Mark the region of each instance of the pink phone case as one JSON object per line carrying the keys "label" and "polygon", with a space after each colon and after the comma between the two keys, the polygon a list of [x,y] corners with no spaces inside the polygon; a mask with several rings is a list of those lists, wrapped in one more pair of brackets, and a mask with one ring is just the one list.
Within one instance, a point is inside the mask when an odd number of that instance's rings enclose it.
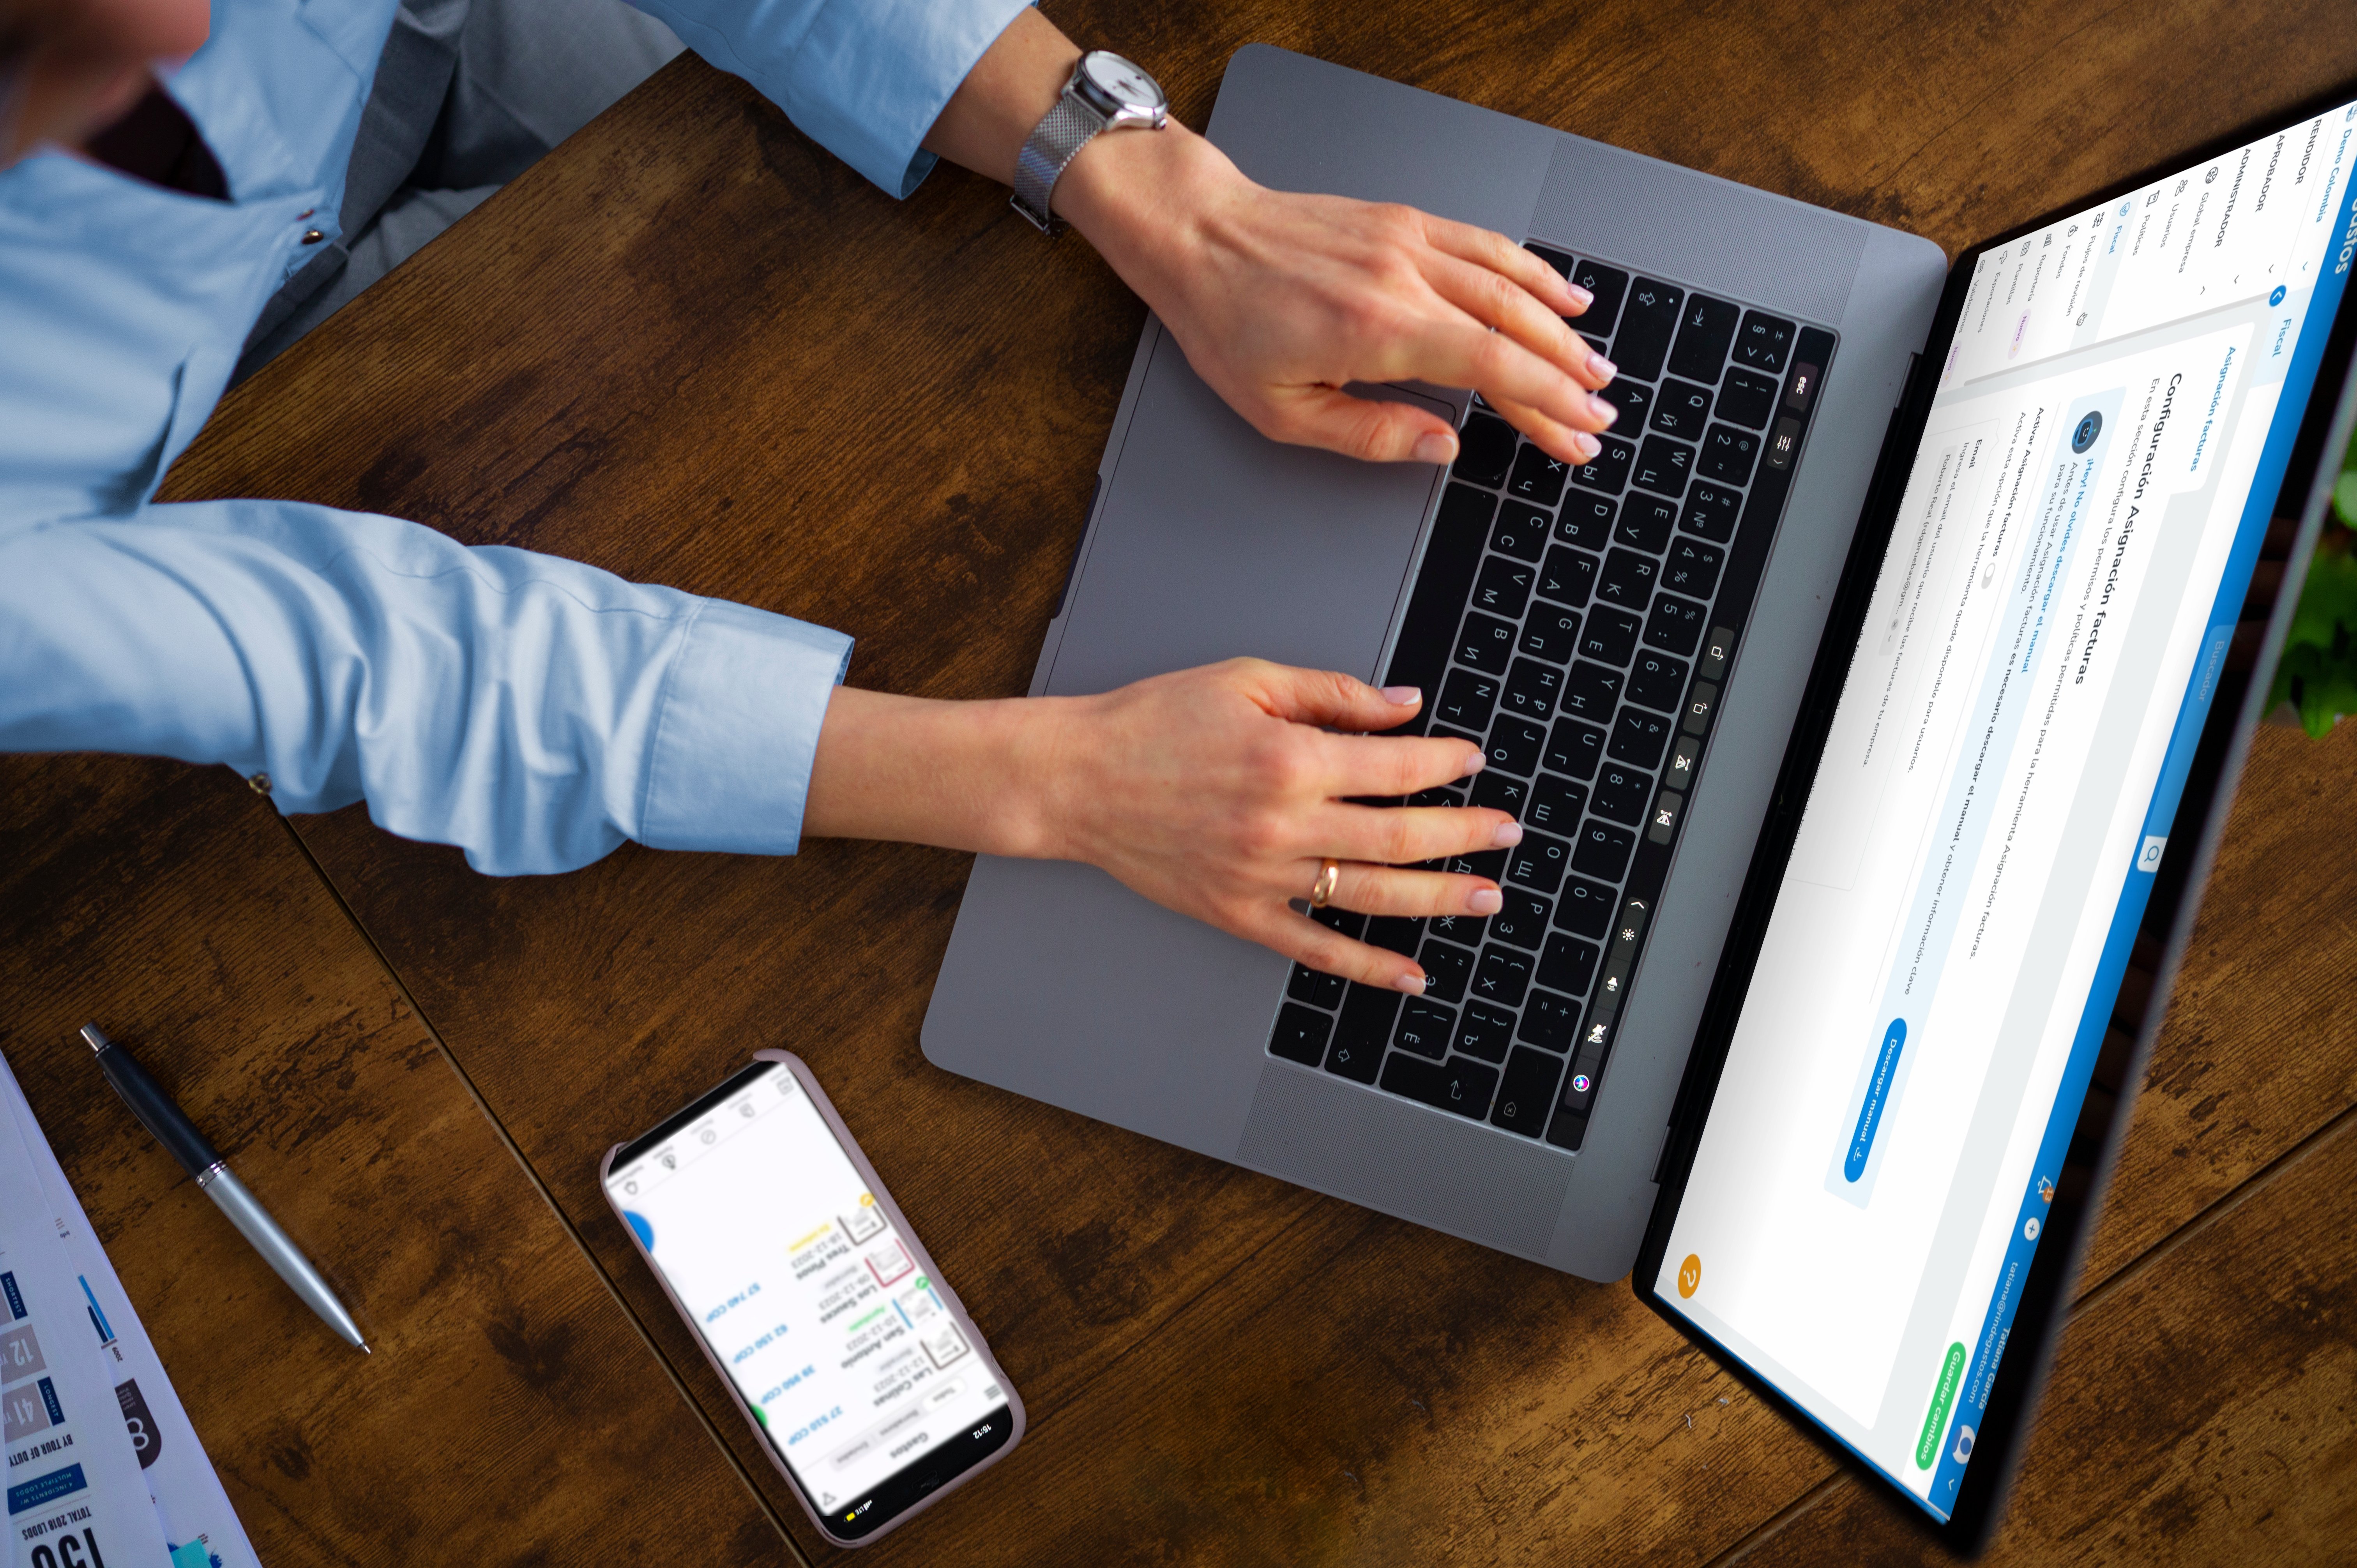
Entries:
{"label": "pink phone case", "polygon": [[616,1218],[696,1342],[730,1398],[814,1526],[828,1541],[840,1547],[857,1548],[877,1541],[1006,1458],[1021,1442],[1027,1424],[1023,1403],[963,1305],[908,1222],[803,1060],[784,1050],[765,1049],[753,1052],[754,1058],[778,1063],[793,1075],[843,1148],[899,1236],[909,1244],[918,1268],[927,1275],[952,1319],[967,1336],[979,1359],[1004,1391],[1011,1415],[1013,1431],[1005,1445],[871,1533],[852,1541],[834,1534],[770,1439],[698,1326],[621,1214],[606,1180],[615,1157],[627,1144],[619,1142],[608,1149],[598,1166],[599,1187]]}

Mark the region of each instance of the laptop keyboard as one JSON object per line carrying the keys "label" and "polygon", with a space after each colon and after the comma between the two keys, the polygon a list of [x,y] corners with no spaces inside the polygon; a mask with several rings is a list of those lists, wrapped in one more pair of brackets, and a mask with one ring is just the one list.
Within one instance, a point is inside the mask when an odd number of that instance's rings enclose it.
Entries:
{"label": "laptop keyboard", "polygon": [[1595,296],[1576,328],[1619,366],[1604,395],[1622,410],[1593,461],[1573,467],[1533,446],[1476,400],[1419,570],[1385,682],[1420,686],[1428,700],[1415,729],[1481,743],[1488,761],[1469,789],[1430,789],[1406,803],[1497,807],[1525,824],[1520,845],[1433,866],[1489,876],[1501,884],[1504,906],[1496,916],[1394,919],[1322,909],[1315,917],[1340,932],[1417,959],[1428,976],[1426,995],[1410,998],[1294,966],[1268,1048],[1272,1055],[1572,1151],[1582,1146],[1633,971],[1715,729],[1726,674],[1747,620],[1835,340],[1830,333],[1681,285],[1533,244],[1530,249]]}

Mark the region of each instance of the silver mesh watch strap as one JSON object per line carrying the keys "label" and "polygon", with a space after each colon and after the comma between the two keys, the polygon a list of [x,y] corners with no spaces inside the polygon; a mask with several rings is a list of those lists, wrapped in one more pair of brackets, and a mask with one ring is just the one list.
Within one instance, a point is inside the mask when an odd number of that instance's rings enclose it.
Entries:
{"label": "silver mesh watch strap", "polygon": [[1013,188],[1012,205],[1044,232],[1054,233],[1059,226],[1049,208],[1052,190],[1060,174],[1084,145],[1105,128],[1106,123],[1069,88],[1028,138],[1019,154]]}

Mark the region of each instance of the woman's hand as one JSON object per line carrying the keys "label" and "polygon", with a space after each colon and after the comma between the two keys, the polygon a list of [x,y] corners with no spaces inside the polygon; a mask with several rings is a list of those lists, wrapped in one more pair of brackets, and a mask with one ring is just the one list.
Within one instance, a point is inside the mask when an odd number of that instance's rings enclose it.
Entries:
{"label": "woman's hand", "polygon": [[1413,380],[1478,391],[1542,448],[1574,465],[1592,459],[1618,409],[1597,394],[1615,371],[1563,318],[1583,314],[1591,298],[1506,236],[1400,206],[1270,190],[1247,180],[1215,146],[1175,124],[1161,132],[1106,134],[1086,147],[1058,184],[1055,202],[1163,320],[1199,374],[1264,435],[1373,460],[1453,461],[1458,442],[1448,422],[1424,407],[1352,397],[1343,385]]}
{"label": "woman's hand", "polygon": [[1467,741],[1363,734],[1397,725],[1417,711],[1414,692],[1384,693],[1348,676],[1238,660],[1143,681],[1097,697],[966,703],[929,702],[845,689],[834,693],[823,731],[804,821],[807,834],[907,840],[1017,856],[1084,860],[1157,902],[1314,967],[1367,983],[1421,994],[1426,977],[1411,959],[1346,938],[1290,907],[1307,900],[1328,856],[1341,863],[1331,906],[1374,915],[1493,914],[1501,904],[1495,882],[1403,866],[1513,845],[1522,830],[1507,813],[1489,809],[1365,807],[1351,797],[1401,797],[1465,778],[1480,768],[1480,750]]}

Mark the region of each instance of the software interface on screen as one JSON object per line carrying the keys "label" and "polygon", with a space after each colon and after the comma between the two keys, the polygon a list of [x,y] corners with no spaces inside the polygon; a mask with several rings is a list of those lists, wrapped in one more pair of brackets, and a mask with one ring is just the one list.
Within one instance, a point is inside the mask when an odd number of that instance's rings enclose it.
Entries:
{"label": "software interface on screen", "polygon": [[884,1479],[991,1419],[1006,1420],[1007,1399],[798,1081],[784,1067],[773,1067],[608,1176],[617,1205],[819,1510],[839,1514],[858,1506]]}
{"label": "software interface on screen", "polygon": [[1986,253],[1977,261],[1910,478],[1655,1285],[1660,1296],[1944,1520],[1956,1493],[2112,1003],[2357,241],[2357,104],[2335,110]]}

